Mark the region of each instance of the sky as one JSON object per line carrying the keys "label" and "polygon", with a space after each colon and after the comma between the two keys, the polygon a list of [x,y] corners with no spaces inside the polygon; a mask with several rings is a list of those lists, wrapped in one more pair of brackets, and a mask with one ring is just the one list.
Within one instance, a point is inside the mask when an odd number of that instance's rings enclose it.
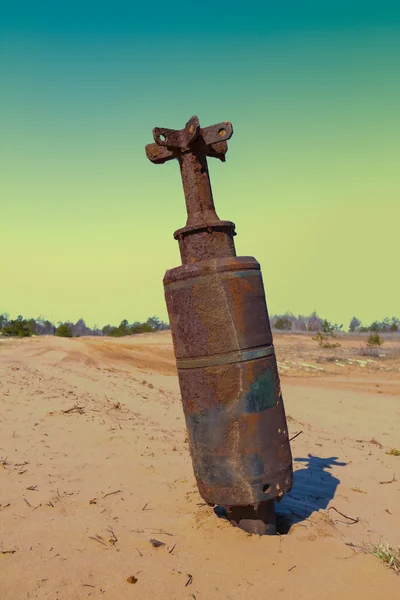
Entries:
{"label": "sky", "polygon": [[90,326],[141,321],[153,314],[167,320],[162,281],[165,271],[180,264],[179,250],[172,233],[186,222],[185,204],[177,161],[155,166],[146,157],[144,149],[155,126],[179,129],[195,114],[203,127],[228,120],[234,125],[226,162],[208,159],[217,215],[236,224],[236,254],[255,257],[261,264],[269,313],[318,314],[346,327],[354,314],[366,324],[393,315],[400,317],[399,237],[400,217],[400,3],[393,1],[318,1],[254,2],[154,2],[67,0],[0,0],[0,313],[76,321],[82,316]]}

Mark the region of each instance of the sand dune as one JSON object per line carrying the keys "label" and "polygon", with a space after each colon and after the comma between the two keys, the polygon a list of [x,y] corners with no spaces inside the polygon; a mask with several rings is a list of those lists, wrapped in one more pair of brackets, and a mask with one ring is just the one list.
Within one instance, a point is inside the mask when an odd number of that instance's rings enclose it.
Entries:
{"label": "sand dune", "polygon": [[[275,339],[291,436],[302,431],[292,442],[296,484],[278,507],[282,536],[270,537],[249,536],[233,527],[202,502],[194,483],[169,332],[118,339],[86,338],[75,339],[35,338],[27,340],[0,340],[0,560],[0,600],[108,598],[113,600],[136,599],[255,600],[270,597],[301,600],[400,597],[400,578],[375,557],[361,550],[372,543],[387,542],[394,546],[400,545],[400,457],[386,454],[392,447],[400,448],[400,343],[395,337],[378,352],[385,356],[365,356],[363,338],[345,338],[338,350],[321,350],[305,335],[277,335]],[[151,538],[164,543],[154,548]]]}

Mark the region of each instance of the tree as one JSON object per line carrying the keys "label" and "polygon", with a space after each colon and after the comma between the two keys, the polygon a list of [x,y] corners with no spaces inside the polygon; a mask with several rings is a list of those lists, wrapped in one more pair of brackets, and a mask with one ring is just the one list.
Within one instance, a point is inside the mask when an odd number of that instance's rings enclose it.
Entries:
{"label": "tree", "polygon": [[297,329],[301,331],[307,331],[307,318],[301,315],[298,315],[297,319],[295,321],[294,325],[295,329]]}
{"label": "tree", "polygon": [[121,336],[125,336],[129,334],[130,333],[130,329],[128,320],[126,319],[125,319],[121,321],[121,322],[118,329],[119,329],[119,335]]}
{"label": "tree", "polygon": [[316,336],[311,339],[318,341],[320,347],[328,349],[339,348],[341,344],[337,342],[332,343],[329,340],[336,337],[336,333],[338,329],[337,325],[332,325],[325,319],[322,323],[322,331],[323,332],[319,331]]}
{"label": "tree", "polygon": [[154,331],[158,330],[159,329],[161,324],[161,320],[156,316],[152,316],[154,317],[149,317],[147,320],[147,324],[149,324]]}
{"label": "tree", "polygon": [[3,335],[15,337],[29,337],[32,333],[28,325],[28,321],[24,320],[20,314],[17,319],[8,321],[6,325],[2,327]]}
{"label": "tree", "polygon": [[168,324],[163,321],[157,316],[153,316],[148,318],[146,323],[151,326],[152,330],[155,331],[159,331],[169,329],[169,324]]}
{"label": "tree", "polygon": [[135,323],[131,326],[130,330],[131,334],[149,333],[153,331],[153,329],[151,325],[147,322],[145,323]]}
{"label": "tree", "polygon": [[322,320],[317,314],[315,310],[314,310],[312,314],[310,316],[308,320],[307,327],[308,331],[319,331],[321,328],[322,324]]}
{"label": "tree", "polygon": [[361,321],[357,318],[354,315],[350,322],[349,327],[349,332],[354,332],[358,330],[358,329],[361,325]]}
{"label": "tree", "polygon": [[36,335],[37,331],[37,327],[36,320],[32,318],[28,320],[27,319],[26,324],[30,332],[30,335]]}
{"label": "tree", "polygon": [[376,332],[382,331],[381,330],[381,325],[378,321],[374,321],[369,327],[369,331]]}
{"label": "tree", "polygon": [[291,330],[293,326],[293,324],[291,320],[288,316],[284,315],[285,316],[280,317],[279,316],[275,322],[274,327],[279,330]]}
{"label": "tree", "polygon": [[3,328],[3,326],[7,324],[7,319],[5,314],[0,314],[0,332]]}
{"label": "tree", "polygon": [[78,337],[90,334],[91,330],[87,327],[85,321],[81,318],[71,327],[72,333],[74,337]]}
{"label": "tree", "polygon": [[49,320],[45,320],[44,323],[44,335],[55,335],[56,331],[56,328],[53,323],[52,324]]}
{"label": "tree", "polygon": [[56,336],[62,337],[66,337],[70,338],[72,337],[72,333],[71,324],[69,323],[62,323],[57,327],[56,332]]}

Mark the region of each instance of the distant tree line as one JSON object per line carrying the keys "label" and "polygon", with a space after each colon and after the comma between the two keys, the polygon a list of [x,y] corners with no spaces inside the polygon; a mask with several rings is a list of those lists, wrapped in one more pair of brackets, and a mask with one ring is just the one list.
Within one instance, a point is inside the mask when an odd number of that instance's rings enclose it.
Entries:
{"label": "distant tree line", "polygon": [[47,320],[42,317],[25,319],[21,314],[15,319],[10,319],[9,314],[0,314],[0,335],[11,337],[23,337],[49,335],[53,335],[61,337],[102,336],[108,336],[119,337],[141,333],[151,332],[169,329],[169,325],[156,316],[150,317],[144,322],[134,322],[130,324],[125,318],[118,326],[106,325],[101,329],[97,328],[96,326],[92,329],[88,327],[83,319],[79,319],[76,323],[70,322],[59,322],[55,324]]}
{"label": "distant tree line", "polygon": [[[323,318],[319,317],[315,311],[308,316],[300,315],[296,316],[288,312],[282,315],[275,315],[271,317],[271,326],[276,330],[297,331],[323,332],[326,327],[326,323],[331,323]],[[348,332],[353,333],[359,332],[390,333],[395,333],[400,331],[400,320],[395,317],[387,317],[381,321],[375,321],[369,325],[364,325],[355,315],[351,320],[348,327]],[[343,330],[343,324],[339,325],[332,325],[333,331],[338,332]]]}
{"label": "distant tree line", "polygon": [[[156,316],[150,317],[144,322],[137,321],[130,323],[125,319],[117,326],[107,324],[101,329],[94,327],[93,329],[88,327],[83,319],[79,319],[76,323],[70,322],[59,322],[55,324],[42,317],[26,319],[21,315],[11,320],[8,314],[0,314],[0,335],[4,336],[21,337],[48,335],[54,335],[62,337],[103,336],[119,337],[136,334],[170,329],[169,325]],[[296,316],[288,312],[282,315],[274,315],[270,318],[272,329],[284,331],[302,331],[315,333],[319,332],[326,333],[327,323],[334,334],[343,331],[343,325],[332,324],[320,316],[315,311],[308,316],[300,315]],[[400,320],[395,317],[387,317],[381,321],[375,321],[369,325],[363,325],[357,317],[352,317],[348,327],[348,332],[353,333],[361,332],[384,333],[395,333],[400,331]]]}

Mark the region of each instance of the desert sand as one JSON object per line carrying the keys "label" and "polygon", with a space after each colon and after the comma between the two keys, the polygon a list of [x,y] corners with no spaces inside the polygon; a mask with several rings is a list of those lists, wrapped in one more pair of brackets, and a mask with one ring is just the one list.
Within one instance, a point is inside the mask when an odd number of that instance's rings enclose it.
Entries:
{"label": "desert sand", "polygon": [[365,549],[380,542],[400,546],[400,457],[388,454],[392,448],[400,448],[400,339],[387,341],[376,356],[366,356],[361,349],[366,338],[349,336],[340,339],[342,346],[336,350],[321,350],[309,335],[274,334],[289,427],[292,443],[296,484],[279,506],[281,535],[264,537],[249,535],[231,525],[203,503],[197,491],[188,448],[170,334],[165,332],[120,339],[100,338],[59,339],[50,337],[0,341],[0,600],[38,598],[42,600],[97,599],[255,600],[273,597],[284,600],[400,598],[400,577]]}

